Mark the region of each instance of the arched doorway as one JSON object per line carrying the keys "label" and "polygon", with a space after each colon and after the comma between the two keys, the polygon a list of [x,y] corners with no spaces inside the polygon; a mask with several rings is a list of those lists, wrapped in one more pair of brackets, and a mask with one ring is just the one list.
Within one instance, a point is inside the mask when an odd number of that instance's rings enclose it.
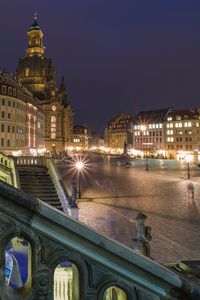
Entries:
{"label": "arched doorway", "polygon": [[128,300],[127,295],[124,291],[116,286],[111,286],[113,287],[109,287],[105,292],[104,295],[103,300]]}
{"label": "arched doorway", "polygon": [[57,266],[54,272],[54,300],[79,300],[79,274],[78,269],[75,264],[69,261],[64,261],[57,265]]}
{"label": "arched doorway", "polygon": [[29,242],[24,238],[22,236],[18,236],[11,239],[6,246],[5,253],[5,281],[6,285],[14,289],[31,286],[31,264],[32,266],[31,257],[31,246]]}

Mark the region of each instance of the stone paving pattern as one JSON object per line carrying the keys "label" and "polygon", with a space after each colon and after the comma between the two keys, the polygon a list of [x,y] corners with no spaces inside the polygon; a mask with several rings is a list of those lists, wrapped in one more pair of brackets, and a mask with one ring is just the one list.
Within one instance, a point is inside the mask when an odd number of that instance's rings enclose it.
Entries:
{"label": "stone paving pattern", "polygon": [[[79,220],[85,223],[99,232],[104,234],[132,248],[132,239],[136,237],[135,226],[135,217],[138,211],[144,212],[148,217],[146,224],[152,227],[151,256],[157,261],[161,263],[177,262],[182,259],[200,259],[200,196],[200,171],[196,170],[191,172],[191,179],[187,180],[187,171],[182,165],[182,168],[161,168],[150,166],[149,171],[145,171],[144,165],[138,166],[133,164],[128,170],[124,165],[119,166],[113,162],[106,161],[103,163],[95,163],[91,164],[87,171],[81,179],[82,198],[79,202]],[[63,179],[67,188],[71,179],[72,172],[69,166],[60,168]],[[189,181],[193,182],[195,189],[195,196],[194,200],[188,196],[187,185]]]}

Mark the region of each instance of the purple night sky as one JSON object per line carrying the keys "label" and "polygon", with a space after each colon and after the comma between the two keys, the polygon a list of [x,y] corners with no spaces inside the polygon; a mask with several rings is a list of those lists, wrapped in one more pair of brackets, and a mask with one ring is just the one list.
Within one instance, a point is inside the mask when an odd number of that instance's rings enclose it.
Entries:
{"label": "purple night sky", "polygon": [[34,11],[38,13],[38,22],[44,33],[44,44],[46,48],[46,55],[51,58],[57,73],[57,83],[59,83],[63,73],[69,93],[69,101],[76,114],[75,123],[85,123],[102,133],[105,125],[108,120],[120,112],[125,112],[133,114],[139,110],[157,109],[171,106],[188,108],[200,106],[200,0],[158,0],[60,0],[56,1],[44,0],[1,0],[1,42],[0,53],[1,61],[0,68],[14,73],[19,58],[24,56],[27,43],[26,31],[33,22]]}

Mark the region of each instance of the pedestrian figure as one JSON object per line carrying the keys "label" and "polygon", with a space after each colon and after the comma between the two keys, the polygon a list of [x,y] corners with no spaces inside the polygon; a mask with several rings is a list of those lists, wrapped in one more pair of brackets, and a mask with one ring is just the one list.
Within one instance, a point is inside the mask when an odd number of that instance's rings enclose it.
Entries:
{"label": "pedestrian figure", "polygon": [[151,231],[151,227],[147,226],[145,226],[145,219],[147,219],[147,216],[144,214],[140,212],[139,211],[136,217],[136,226],[137,238],[133,240],[135,241],[134,249],[137,253],[150,257],[150,246],[149,242],[152,240]]}
{"label": "pedestrian figure", "polygon": [[189,182],[187,186],[188,194],[188,196],[192,198],[193,201],[194,199],[194,190],[195,190],[194,186],[192,182]]}
{"label": "pedestrian figure", "polygon": [[69,205],[72,209],[72,207],[76,207],[76,208],[78,207],[77,202],[77,198],[78,190],[77,192],[76,182],[72,181],[71,186],[71,195],[69,199]]}

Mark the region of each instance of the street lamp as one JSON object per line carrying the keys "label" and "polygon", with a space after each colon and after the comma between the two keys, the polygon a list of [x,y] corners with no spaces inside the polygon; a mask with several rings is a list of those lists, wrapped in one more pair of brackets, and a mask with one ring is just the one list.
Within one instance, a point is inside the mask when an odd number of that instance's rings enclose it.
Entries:
{"label": "street lamp", "polygon": [[81,177],[80,179],[81,175],[81,171],[82,171],[84,167],[84,163],[81,161],[77,161],[75,165],[78,172],[78,198],[81,198],[81,193],[80,184],[81,182],[80,183]]}
{"label": "street lamp", "polygon": [[149,169],[148,165],[148,161],[147,152],[146,153],[146,171],[150,170]]}
{"label": "street lamp", "polygon": [[187,176],[189,180],[190,178],[190,165],[189,164],[192,159],[191,155],[187,155],[185,158],[185,159],[187,163]]}
{"label": "street lamp", "polygon": [[[145,168],[147,172],[148,171],[149,171],[148,161],[147,152],[146,150]],[[147,126],[144,124],[139,126],[141,127],[140,128],[143,133],[143,136],[145,134],[146,136],[145,131],[147,130]],[[143,140],[143,137],[142,138]],[[143,144],[144,146],[144,143]],[[146,146],[146,143],[145,144]]]}

